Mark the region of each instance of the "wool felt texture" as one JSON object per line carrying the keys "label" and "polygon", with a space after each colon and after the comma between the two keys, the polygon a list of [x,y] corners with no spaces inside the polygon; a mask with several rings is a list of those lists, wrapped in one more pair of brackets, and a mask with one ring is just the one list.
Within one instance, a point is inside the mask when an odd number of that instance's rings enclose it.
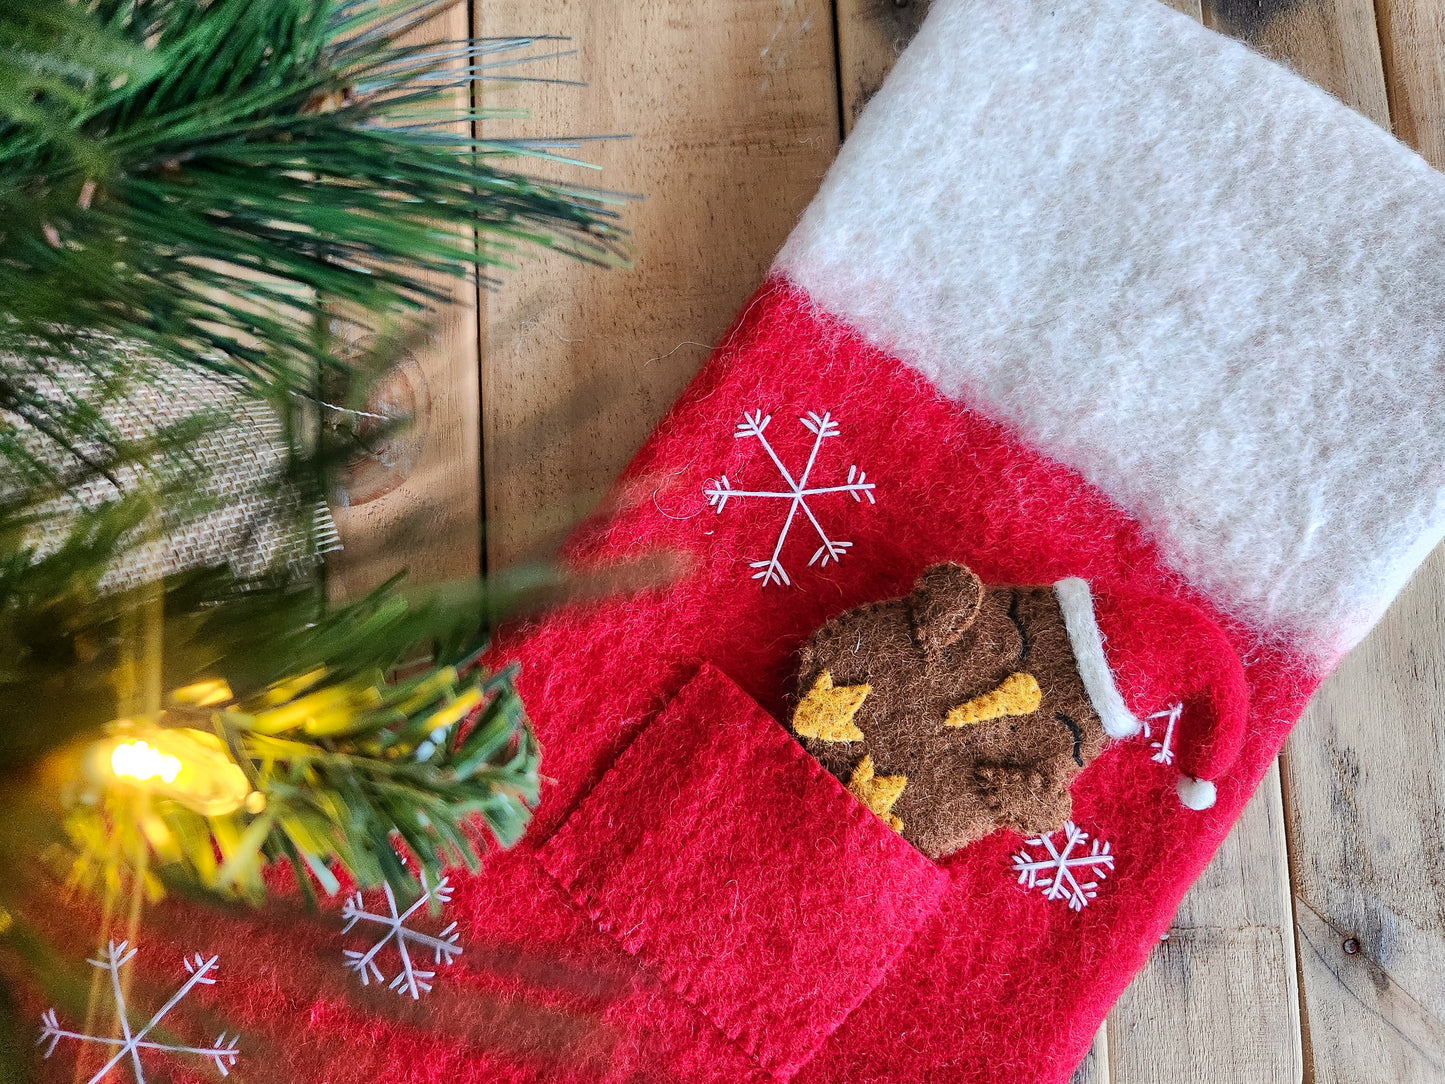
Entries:
{"label": "wool felt texture", "polygon": [[905,609],[912,632],[912,639],[931,661],[935,661],[967,632],[976,620],[985,592],[983,583],[971,569],[953,562],[943,562],[924,570],[906,601]]}
{"label": "wool felt texture", "polygon": [[[450,1080],[842,1084],[1064,1082],[1263,775],[1333,656],[1379,612],[1439,531],[1439,375],[1426,370],[1444,205],[1440,178],[1332,100],[1149,0],[1025,0],[1007,5],[939,0],[917,43],[860,123],[822,197],[721,346],[622,476],[611,515],[578,533],[568,558],[583,567],[681,550],[691,571],[668,589],[563,610],[503,637],[492,661],[512,660],[546,755],[547,788],[526,838],[456,883],[447,911],[467,949],[419,1003],[357,984],[342,965],[338,900],[316,921],[213,914],[168,901],[141,930],[137,982],[163,991],[182,951],[219,952],[222,976],[175,1024],[208,1038],[218,1018],[241,1032],[246,1079],[441,1084]],[[1011,857],[1029,844],[1002,828],[934,863],[947,885],[904,945],[914,852],[823,771],[793,794],[802,809],[789,814],[759,788],[786,775],[775,731],[737,702],[744,694],[775,720],[788,720],[802,646],[823,623],[854,607],[907,594],[925,568],[946,560],[969,566],[984,584],[1089,583],[1099,648],[1126,712],[1141,721],[1181,703],[1178,761],[1215,782],[1214,807],[1191,811],[1175,797],[1176,766],[1156,763],[1144,736],[1111,741],[1069,787],[1073,822],[1112,849],[1113,868],[1078,912],[1020,884]],[[801,908],[858,872],[823,836],[810,857],[787,831],[701,854],[678,827],[734,838],[647,787],[670,749],[639,747],[707,664],[737,688],[693,703],[695,739],[729,750],[709,779],[704,744],[686,762],[687,783],[713,794],[717,821],[819,819],[853,840],[866,824],[890,879],[837,906],[852,920],[879,901],[884,942],[902,946],[844,1018],[842,984],[819,980],[821,1017],[811,1021],[758,978],[763,962],[797,958],[813,974],[831,942],[878,932],[817,924]],[[840,197],[855,163],[883,158],[887,191]],[[890,334],[871,314],[911,311],[941,347]],[[777,463],[818,491],[778,500],[708,494],[783,490]],[[718,930],[725,915],[731,939],[702,968],[689,929]],[[736,1023],[768,1021],[773,1034],[754,1050],[728,1036]],[[777,864],[767,900],[728,882]],[[925,164],[920,144],[953,163],[944,177],[899,172]],[[753,578],[773,549],[792,586]],[[628,859],[634,849],[671,863],[664,881]],[[611,913],[646,917],[646,944],[615,922]],[[767,775],[737,771],[751,742]],[[1356,410],[1378,380],[1381,417]],[[70,1080],[60,1054],[36,1078]],[[843,487],[866,471],[872,504]],[[588,885],[597,917],[566,886]],[[686,899],[677,885],[727,887]],[[918,264],[901,279],[905,240]],[[1179,269],[1206,254],[1193,280]],[[1153,187],[1177,191],[1161,208]]]}
{"label": "wool felt texture", "polygon": [[[1172,702],[1180,707],[1173,750],[1182,782],[1210,781],[1227,772],[1237,757],[1247,723],[1250,694],[1244,669],[1224,634],[1204,612],[1186,601],[1153,597],[1125,590],[1092,598],[1092,607],[1115,686],[1128,688],[1130,703],[1141,707],[1137,715],[1147,716],[1163,710],[1159,705]],[[1187,669],[1158,668],[1159,654],[1188,662]],[[1208,788],[1193,787],[1194,794],[1206,793]]]}
{"label": "wool felt texture", "polygon": [[[871,691],[852,718],[860,738],[840,744],[798,734],[805,748],[839,779],[851,780],[859,761],[868,757],[874,774],[907,779],[887,810],[903,821],[902,836],[930,858],[943,857],[1007,824],[1024,833],[1054,830],[1070,816],[1069,788],[1076,775],[1102,751],[1106,734],[1080,679],[1059,605],[1048,587],[984,586],[969,568],[948,562],[926,569],[908,595],[851,609],[824,624],[803,646],[798,679],[800,706],[822,670],[843,686],[868,685]],[[1000,690],[1017,687],[1025,674],[1039,696],[1027,710],[1005,711]],[[986,702],[992,711],[974,710],[975,721],[952,721],[961,706]]]}
{"label": "wool felt texture", "polygon": [[892,829],[901,834],[904,827],[902,820],[892,813],[892,808],[907,784],[907,777],[902,775],[890,776],[880,776],[876,774],[871,756],[865,754],[852,770],[848,780],[848,790],[854,797]]}
{"label": "wool felt texture", "polygon": [[938,868],[907,846],[792,741],[784,729],[717,670],[705,666],[617,761],[539,853],[540,859],[572,899],[628,952],[640,958],[762,1068],[786,1080],[873,988],[940,899],[948,880]]}
{"label": "wool felt texture", "polygon": [[[629,469],[621,488],[635,506],[578,541],[575,558],[584,563],[624,559],[663,545],[690,553],[695,571],[667,591],[548,619],[511,647],[539,725],[554,718],[555,769],[578,750],[577,719],[623,720],[597,757],[553,793],[565,816],[700,658],[713,662],[779,720],[788,718],[789,698],[810,687],[798,671],[804,646],[819,626],[851,608],[909,594],[922,571],[942,558],[965,564],[986,584],[1050,584],[1075,574],[1094,586],[1092,606],[1114,680],[1130,712],[1140,720],[1184,700],[1197,742],[1239,743],[1237,760],[1217,777],[1218,802],[1204,813],[1183,808],[1175,795],[1176,766],[1155,763],[1144,737],[1110,743],[1069,788],[1074,821],[1111,845],[1117,864],[1093,901],[1079,913],[1021,887],[1011,861],[1024,837],[999,829],[937,862],[951,879],[946,897],[870,994],[793,1076],[796,1081],[999,1080],[1064,1081],[1084,1051],[1109,1005],[1166,929],[1173,909],[1261,777],[1317,678],[1314,661],[1220,611],[1168,566],[1139,523],[1070,470],[1023,444],[1008,430],[939,396],[914,370],[869,345],[785,281],[774,281],[749,302],[743,321]],[[858,505],[843,494],[816,503],[819,523],[855,543],[842,562],[807,567],[813,539],[785,541],[793,588],[761,587],[750,577],[752,562],[773,543],[776,527],[758,515],[714,510],[703,494],[720,474],[749,489],[762,487],[772,470],[767,456],[734,433],[739,418],[766,405],[774,451],[785,465],[805,463],[817,438],[800,420],[825,407],[840,420],[840,434],[817,449],[817,478],[839,478],[856,462],[879,481],[876,505]],[[557,668],[551,661],[576,643],[590,645],[575,667]],[[1247,682],[1242,703],[1217,688],[1221,674]],[[656,638],[646,657],[624,649],[646,631]],[[608,674],[626,675],[633,689],[620,693]],[[536,832],[554,830],[544,804]],[[874,775],[905,774],[877,761]],[[835,668],[834,687],[854,682]],[[775,892],[799,891],[779,877]]]}
{"label": "wool felt texture", "polygon": [[944,726],[957,728],[1007,717],[1030,714],[1038,710],[1042,699],[1042,691],[1035,677],[1030,673],[1013,672],[998,687],[950,710],[944,718]]}
{"label": "wool felt texture", "polygon": [[1130,0],[947,0],[936,5],[858,124],[774,266],[824,309],[919,370],[945,394],[973,404],[1082,474],[1144,523],[1183,576],[1232,613],[1293,640],[1327,666],[1362,636],[1445,531],[1440,465],[1444,460],[1445,310],[1445,180],[1406,146],[1320,89],[1163,5]]}
{"label": "wool felt texture", "polygon": [[862,740],[863,734],[852,721],[872,688],[866,684],[836,687],[829,672],[824,668],[802,697],[793,713],[792,723],[794,731],[802,737],[813,738],[825,742],[850,742]]}

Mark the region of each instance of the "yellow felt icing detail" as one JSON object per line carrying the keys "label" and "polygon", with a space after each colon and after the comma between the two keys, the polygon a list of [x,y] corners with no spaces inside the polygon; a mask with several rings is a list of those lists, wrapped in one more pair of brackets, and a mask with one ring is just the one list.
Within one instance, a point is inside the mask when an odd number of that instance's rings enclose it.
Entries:
{"label": "yellow felt icing detail", "polygon": [[858,763],[851,774],[848,786],[851,793],[896,832],[902,832],[903,824],[900,818],[890,812],[893,805],[902,794],[907,784],[906,775],[876,776],[870,755],[865,755]]}
{"label": "yellow felt icing detail", "polygon": [[945,726],[957,727],[1009,716],[1027,715],[1037,710],[1041,701],[1041,688],[1032,674],[1016,672],[1010,675],[995,689],[952,709],[945,718]]}
{"label": "yellow felt icing detail", "polygon": [[829,672],[825,669],[818,677],[806,696],[796,707],[793,718],[793,726],[796,733],[803,737],[816,738],[826,742],[844,742],[861,740],[865,737],[852,721],[872,688],[869,684],[835,687]]}

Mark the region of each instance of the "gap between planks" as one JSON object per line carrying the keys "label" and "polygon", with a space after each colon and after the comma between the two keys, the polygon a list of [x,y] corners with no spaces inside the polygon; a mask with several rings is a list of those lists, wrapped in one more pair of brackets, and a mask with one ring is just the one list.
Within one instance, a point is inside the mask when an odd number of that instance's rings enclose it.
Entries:
{"label": "gap between planks", "polygon": [[625,210],[634,256],[633,269],[608,271],[549,256],[525,255],[500,287],[481,298],[482,402],[488,560],[493,568],[545,556],[572,524],[592,509],[716,344],[754,289],[836,153],[839,129],[829,0],[745,0],[689,5],[612,0],[481,0],[474,32],[493,35],[541,30],[571,37],[580,55],[538,68],[536,74],[586,80],[587,88],[529,84],[491,94],[490,100],[528,108],[529,122],[487,124],[490,134],[627,134],[629,139],[584,145],[577,153],[603,168],[596,175],[572,169],[538,171],[609,189],[645,194]]}

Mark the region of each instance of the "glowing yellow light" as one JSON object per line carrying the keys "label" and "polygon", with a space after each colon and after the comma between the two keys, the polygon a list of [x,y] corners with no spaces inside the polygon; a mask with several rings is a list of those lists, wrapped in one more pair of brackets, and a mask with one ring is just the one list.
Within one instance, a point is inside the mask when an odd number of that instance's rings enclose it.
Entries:
{"label": "glowing yellow light", "polygon": [[110,761],[113,772],[118,776],[142,780],[159,779],[168,784],[174,782],[180,773],[183,764],[178,757],[158,750],[142,739],[117,745],[112,751]]}
{"label": "glowing yellow light", "polygon": [[146,738],[126,737],[96,746],[97,766],[104,765],[113,779],[154,795],[173,799],[204,815],[222,816],[256,804],[249,780],[217,736],[207,732],[184,728],[146,728]]}

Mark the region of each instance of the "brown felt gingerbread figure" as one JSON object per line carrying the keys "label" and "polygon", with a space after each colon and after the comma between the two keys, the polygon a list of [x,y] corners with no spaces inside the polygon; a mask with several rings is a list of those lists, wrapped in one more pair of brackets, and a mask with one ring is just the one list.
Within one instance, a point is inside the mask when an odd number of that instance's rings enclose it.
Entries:
{"label": "brown felt gingerbread figure", "polygon": [[948,563],[927,568],[909,596],[855,608],[824,624],[803,647],[793,728],[806,749],[868,806],[928,857],[940,858],[1004,825],[1028,833],[1054,830],[1070,815],[1070,783],[1102,750],[1107,736],[1079,673],[1060,604],[1051,586],[986,586],[964,565]]}

